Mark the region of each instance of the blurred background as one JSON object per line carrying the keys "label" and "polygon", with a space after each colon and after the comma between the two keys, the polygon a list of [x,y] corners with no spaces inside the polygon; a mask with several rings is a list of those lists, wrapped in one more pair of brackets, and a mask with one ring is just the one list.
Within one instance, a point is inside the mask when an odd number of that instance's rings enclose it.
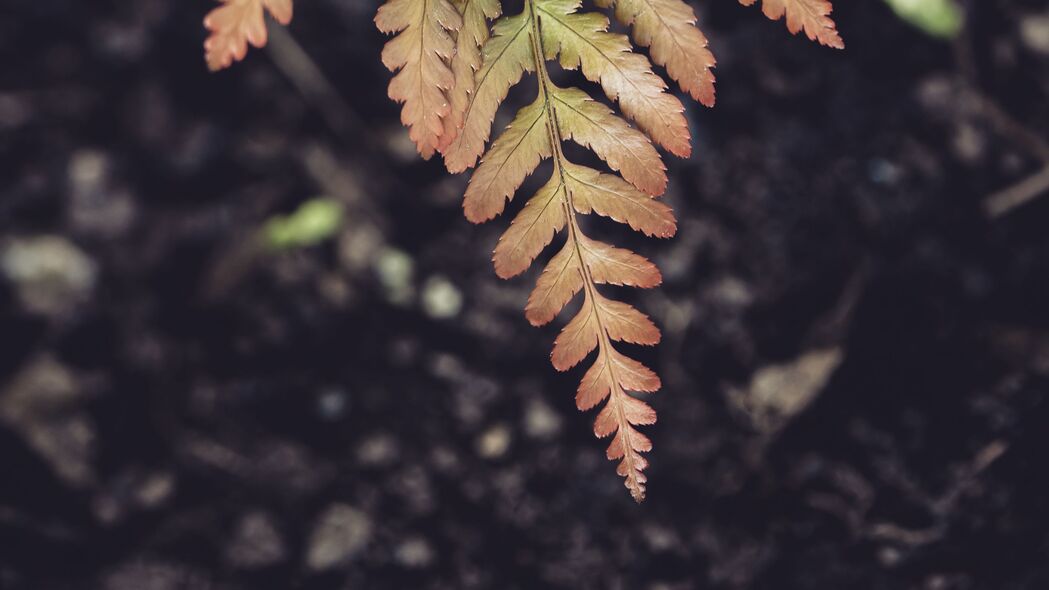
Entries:
{"label": "blurred background", "polygon": [[663,344],[637,353],[661,374],[648,501],[635,506],[572,398],[582,370],[556,374],[547,361],[557,326],[531,329],[521,313],[539,268],[512,282],[495,278],[489,253],[509,219],[474,227],[460,215],[465,179],[417,157],[387,96],[373,1],[302,0],[292,25],[230,71],[209,75],[201,52],[208,1],[4,0],[0,14],[0,587],[6,590],[345,589],[1043,589],[1049,586],[1049,143],[1049,9],[1043,0],[915,1],[837,0],[834,15],[847,50],[823,49],[731,0],[703,1],[697,11],[719,62],[717,108],[688,104],[696,155],[671,160],[667,201],[680,217],[680,232],[668,242],[597,224],[659,263],[666,283],[635,298],[665,331]]}

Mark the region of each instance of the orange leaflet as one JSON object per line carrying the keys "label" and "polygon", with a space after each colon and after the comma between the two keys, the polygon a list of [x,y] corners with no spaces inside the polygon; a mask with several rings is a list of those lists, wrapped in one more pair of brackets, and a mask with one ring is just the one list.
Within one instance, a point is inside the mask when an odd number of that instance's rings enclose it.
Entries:
{"label": "orange leaflet", "polygon": [[268,39],[264,17],[264,9],[278,22],[284,26],[290,23],[293,11],[292,0],[223,0],[223,4],[210,12],[204,19],[204,25],[211,33],[204,43],[206,61],[210,70],[215,71],[226,68],[245,57],[249,43],[258,48],[264,47]]}

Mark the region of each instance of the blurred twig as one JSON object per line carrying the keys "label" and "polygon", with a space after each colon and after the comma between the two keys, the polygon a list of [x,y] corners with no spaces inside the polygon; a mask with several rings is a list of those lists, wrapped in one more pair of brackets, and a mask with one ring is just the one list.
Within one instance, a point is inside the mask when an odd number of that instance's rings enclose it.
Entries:
{"label": "blurred twig", "polygon": [[1014,184],[990,195],[984,199],[984,209],[990,217],[997,218],[1049,191],[1049,143],[1044,138],[1030,130],[1007,112],[988,96],[978,90],[973,82],[973,89],[979,101],[981,111],[1001,134],[1012,139],[1017,144],[1025,147],[1030,154],[1042,161],[1045,165],[1042,169]]}
{"label": "blurred twig", "polygon": [[376,207],[369,207],[365,192],[359,182],[347,182],[366,178],[380,190],[376,192],[394,191],[405,192],[409,190],[396,175],[389,171],[389,163],[396,158],[386,143],[342,97],[321,69],[286,28],[270,22],[268,26],[269,41],[266,48],[278,70],[290,81],[309,104],[319,111],[332,130],[347,144],[365,144],[370,148],[354,155],[364,161],[365,174],[356,174],[336,157],[333,150],[319,143],[313,143],[301,153],[301,161],[307,171],[325,192],[342,200],[353,213],[364,213],[375,221],[379,218]]}
{"label": "blurred twig", "polygon": [[1008,451],[1010,444],[1002,440],[995,440],[985,445],[970,461],[958,467],[952,482],[940,495],[926,499],[923,494],[915,500],[927,505],[936,519],[930,526],[920,529],[911,528],[890,522],[876,522],[866,526],[861,532],[865,537],[880,541],[888,541],[897,545],[899,549],[916,549],[942,540],[949,529],[958,504],[965,494],[972,492],[983,473]]}
{"label": "blurred twig", "polygon": [[956,62],[963,79],[975,97],[980,111],[998,132],[1029,152],[1031,156],[1041,161],[1045,165],[1042,169],[1013,185],[992,194],[984,199],[984,209],[990,217],[997,218],[1049,191],[1049,141],[1030,129],[1000,105],[992,97],[981,90],[979,86],[976,63],[973,53],[971,24],[977,20],[973,17],[974,1],[966,0],[963,4],[967,15],[966,24],[953,43]]}
{"label": "blurred twig", "polygon": [[999,217],[1049,191],[1049,164],[1038,172],[1013,185],[992,194],[985,199],[984,204],[985,210],[990,217],[995,218]]}
{"label": "blurred twig", "polygon": [[364,121],[340,95],[335,87],[285,27],[270,22],[268,26],[269,43],[266,48],[275,65],[311,105],[318,110],[332,129],[344,140],[357,139],[363,136],[370,140],[376,145],[380,144]]}
{"label": "blurred twig", "polygon": [[361,187],[358,176],[339,160],[330,148],[320,143],[310,143],[296,153],[304,169],[323,192],[337,198],[358,213],[365,213],[374,218],[373,213],[367,205],[366,193]]}

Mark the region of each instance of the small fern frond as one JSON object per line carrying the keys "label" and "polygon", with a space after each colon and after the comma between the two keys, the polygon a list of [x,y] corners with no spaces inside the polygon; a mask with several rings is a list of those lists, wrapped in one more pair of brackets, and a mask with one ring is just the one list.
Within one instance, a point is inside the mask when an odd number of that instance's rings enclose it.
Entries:
{"label": "small fern frond", "polygon": [[390,82],[388,93],[390,98],[402,105],[401,122],[409,128],[409,135],[424,159],[429,159],[441,146],[446,129],[444,120],[451,112],[448,95],[456,79],[448,63],[455,52],[456,42],[452,35],[462,27],[462,16],[448,0],[389,0],[376,12],[375,23],[381,32],[398,34],[385,45],[381,60],[390,71],[398,72]]}
{"label": "small fern frond", "polygon": [[637,45],[650,48],[650,57],[655,64],[665,67],[670,77],[695,100],[709,107],[715,104],[715,77],[712,71],[717,62],[708,48],[708,40],[696,24],[696,16],[691,7],[682,0],[596,0],[597,5],[606,8],[615,5],[614,15],[621,24],[632,26],[632,36]]}
{"label": "small fern frond", "polygon": [[[832,3],[828,0],[762,0],[762,11],[770,20],[777,20],[785,16],[788,30],[794,35],[803,30],[808,38],[829,47],[840,49],[844,49],[844,43],[836,29],[836,25],[829,16],[832,11]],[[756,0],[739,0],[745,6],[752,6]]]}
{"label": "small fern frond", "polygon": [[[653,263],[638,254],[587,237],[577,218],[593,211],[651,236],[668,237],[676,232],[676,222],[669,207],[653,199],[666,189],[666,170],[652,140],[678,154],[689,153],[689,136],[680,101],[665,92],[666,87],[643,55],[633,53],[625,36],[607,33],[608,19],[597,13],[581,14],[576,0],[526,0],[523,13],[498,20],[485,48],[483,66],[478,72],[475,96],[468,107],[461,134],[444,153],[449,168],[469,167],[482,152],[498,105],[524,72],[536,72],[539,92],[534,102],[522,108],[484,156],[469,182],[464,199],[464,214],[473,222],[484,222],[501,213],[525,180],[547,157],[553,160],[553,174],[518,213],[495,247],[493,262],[498,276],[508,279],[525,271],[560,232],[566,241],[541,274],[525,310],[527,319],[536,327],[550,322],[582,291],[582,306],[556,338],[550,360],[557,370],[566,371],[597,351],[595,363],[586,373],[577,392],[577,405],[584,410],[606,402],[593,428],[598,437],[613,437],[607,451],[636,501],[644,498],[647,462],[641,454],[651,449],[651,442],[635,427],[655,422],[655,410],[629,393],[658,391],[660,383],[654,372],[616,350],[614,342],[655,345],[661,334],[650,319],[631,305],[610,299],[597,290],[603,284],[651,288],[661,283],[661,275]],[[621,106],[623,113],[638,123],[640,130],[581,90],[554,85],[547,70],[547,60],[558,60],[563,67],[580,69],[585,77],[599,83],[607,96]],[[562,150],[563,141],[572,141],[594,152],[616,175],[568,161]]]}
{"label": "small fern frond", "polygon": [[264,17],[264,9],[278,22],[283,25],[289,24],[292,18],[293,10],[292,0],[223,0],[222,5],[209,12],[204,20],[204,27],[211,32],[204,44],[206,61],[210,70],[215,71],[226,68],[245,57],[249,43],[256,48],[264,47],[268,39]]}

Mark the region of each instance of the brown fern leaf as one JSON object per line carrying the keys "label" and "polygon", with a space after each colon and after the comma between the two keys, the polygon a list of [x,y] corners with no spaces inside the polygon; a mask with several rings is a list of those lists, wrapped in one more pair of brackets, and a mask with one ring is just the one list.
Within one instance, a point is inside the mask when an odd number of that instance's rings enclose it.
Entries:
{"label": "brown fern leaf", "polygon": [[[640,255],[586,237],[578,218],[593,211],[651,236],[670,237],[677,227],[671,209],[653,198],[663,192],[667,183],[665,168],[652,140],[677,153],[689,153],[689,139],[680,101],[665,92],[666,87],[643,55],[633,53],[625,36],[607,33],[608,20],[599,14],[578,14],[577,0],[526,0],[523,13],[500,19],[483,50],[484,58],[460,133],[444,152],[449,169],[468,167],[483,151],[498,105],[526,71],[538,74],[538,97],[520,110],[504,132],[496,139],[471,178],[464,199],[464,212],[470,221],[483,222],[499,214],[543,158],[553,159],[552,177],[525,204],[497,244],[492,258],[498,276],[508,278],[524,272],[560,232],[566,241],[541,274],[525,309],[527,319],[536,327],[550,322],[582,291],[582,307],[556,338],[550,360],[556,369],[566,371],[597,351],[595,363],[587,372],[577,392],[578,406],[584,410],[605,402],[593,429],[599,437],[612,436],[607,455],[619,463],[618,471],[635,500],[645,497],[645,453],[652,443],[635,428],[656,421],[653,408],[630,394],[658,391],[659,379],[653,372],[615,349],[617,342],[653,346],[661,336],[651,319],[630,305],[608,298],[597,290],[602,283],[651,289],[662,281],[657,267]],[[580,67],[585,77],[600,83],[607,96],[642,128],[636,130],[620,116],[579,89],[557,87],[548,75],[547,60],[559,60],[564,67]],[[564,156],[562,143],[571,140],[591,150],[617,175],[573,163]]]}
{"label": "brown fern leaf", "polygon": [[[830,47],[840,49],[844,49],[844,43],[837,30],[834,22],[829,16],[832,11],[832,3],[828,0],[762,0],[762,11],[770,20],[778,20],[785,15],[788,30],[793,34],[803,30],[809,39]],[[740,0],[741,5],[748,6],[753,5],[756,0]]]}
{"label": "brown fern leaf", "polygon": [[402,104],[401,122],[409,128],[409,135],[424,159],[428,159],[442,146],[442,136],[446,131],[444,119],[451,113],[448,95],[456,79],[448,63],[455,51],[456,42],[451,35],[462,27],[462,16],[448,0],[389,0],[376,12],[375,23],[381,32],[398,34],[385,45],[382,54],[382,62],[391,71],[398,72],[390,82],[388,95],[392,99]]}
{"label": "brown fern leaf", "polygon": [[204,19],[204,26],[211,33],[204,43],[206,61],[210,70],[215,71],[226,68],[245,57],[249,43],[257,48],[264,47],[268,39],[264,17],[264,9],[278,22],[283,25],[289,24],[292,18],[293,10],[292,0],[223,0],[222,5],[212,10]]}
{"label": "brown fern leaf", "polygon": [[453,86],[449,93],[450,110],[448,115],[444,120],[444,130],[442,134],[440,147],[442,151],[457,137],[464,120],[471,96],[475,90],[475,75],[482,65],[482,55],[480,49],[489,37],[488,21],[501,15],[501,6],[499,0],[454,0],[463,20],[462,26],[456,37],[455,51],[450,64],[454,78]]}
{"label": "brown fern leaf", "polygon": [[650,48],[650,55],[654,63],[666,67],[668,73],[692,98],[709,107],[715,104],[715,77],[711,69],[716,65],[716,60],[708,48],[708,40],[696,25],[696,17],[691,7],[682,0],[596,0],[596,4],[606,8],[615,4],[615,18],[625,25],[632,25],[632,37],[638,45]]}

